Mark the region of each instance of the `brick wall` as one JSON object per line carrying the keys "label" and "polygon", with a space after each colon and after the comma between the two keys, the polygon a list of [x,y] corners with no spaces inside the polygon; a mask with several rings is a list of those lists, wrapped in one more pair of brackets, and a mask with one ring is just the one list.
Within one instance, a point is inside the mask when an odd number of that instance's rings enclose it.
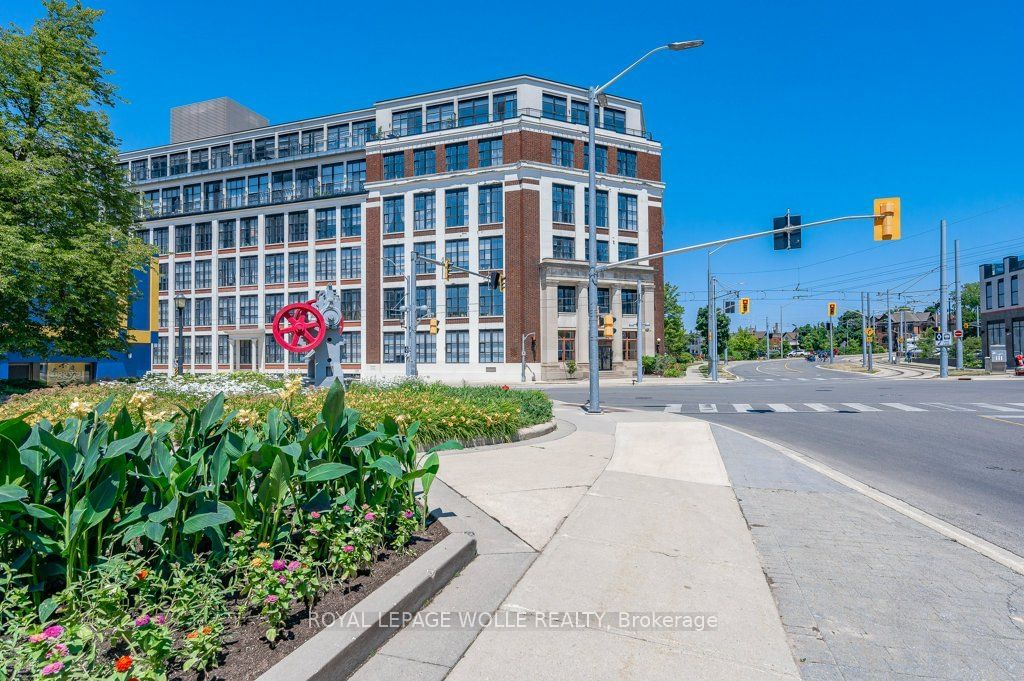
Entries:
{"label": "brick wall", "polygon": [[506,163],[513,163],[521,161],[532,161],[544,163],[550,163],[551,157],[551,135],[529,131],[521,131],[519,132],[507,133],[503,135],[504,154]]}
{"label": "brick wall", "polygon": [[381,317],[382,313],[381,286],[381,209],[379,205],[372,205],[368,203],[366,209],[365,240],[365,267],[363,275],[366,294],[366,308],[364,312],[364,330],[366,341],[366,355],[364,362],[368,364],[379,364],[381,360]]}
{"label": "brick wall", "polygon": [[[533,332],[538,342],[533,347],[539,349],[540,337],[540,231],[539,227],[540,197],[539,187],[534,183],[526,184],[518,191],[505,192],[506,302],[506,332],[505,336],[506,362],[519,362],[521,334]],[[539,351],[528,345],[527,362],[539,361]]]}
{"label": "brick wall", "polygon": [[366,182],[376,182],[382,180],[382,155],[378,153],[376,154],[367,154],[366,159]]}
{"label": "brick wall", "polygon": [[[664,259],[658,259],[652,263],[654,270],[654,313],[653,326],[655,338],[662,338],[661,349],[664,350],[664,309],[662,292],[664,287]],[[649,253],[661,252],[664,246],[663,237],[663,215],[661,206],[648,206]]]}
{"label": "brick wall", "polygon": [[639,179],[661,181],[661,155],[638,152],[637,157],[637,174]]}

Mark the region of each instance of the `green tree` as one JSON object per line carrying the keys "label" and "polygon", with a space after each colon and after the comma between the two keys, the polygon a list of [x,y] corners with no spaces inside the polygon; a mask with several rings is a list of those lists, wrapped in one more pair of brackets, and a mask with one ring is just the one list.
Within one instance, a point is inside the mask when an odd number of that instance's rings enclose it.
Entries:
{"label": "green tree", "polygon": [[919,352],[920,357],[925,358],[930,358],[936,355],[935,333],[935,329],[929,328],[920,333],[916,342],[916,346]]}
{"label": "green tree", "polygon": [[[720,351],[727,345],[730,335],[730,329],[731,319],[720,309],[716,308],[717,316],[718,346]],[[708,330],[707,305],[698,309],[695,325],[695,329],[699,333],[702,340],[702,345],[706,348],[708,341]]]}
{"label": "green tree", "polygon": [[666,353],[679,358],[687,352],[686,336],[683,324],[684,307],[679,301],[679,291],[676,285],[669,283],[665,283],[663,289],[664,337],[664,345]]}
{"label": "green tree", "polygon": [[755,359],[762,349],[760,341],[749,330],[741,328],[728,339],[728,346],[730,359],[743,360]]}
{"label": "green tree", "polygon": [[146,266],[150,249],[133,235],[134,211],[137,201],[117,163],[117,143],[104,110],[116,104],[115,87],[107,82],[101,53],[94,43],[94,23],[102,13],[61,0],[45,0],[46,14],[27,32],[15,26],[0,29],[0,354],[18,350],[47,356],[60,353],[101,356],[126,346],[122,327],[135,286],[133,271]]}
{"label": "green tree", "polygon": [[[980,282],[970,282],[961,286],[961,301],[963,321],[967,326],[963,328],[973,328],[977,322],[977,314],[980,303]],[[955,303],[955,291],[951,298]]]}

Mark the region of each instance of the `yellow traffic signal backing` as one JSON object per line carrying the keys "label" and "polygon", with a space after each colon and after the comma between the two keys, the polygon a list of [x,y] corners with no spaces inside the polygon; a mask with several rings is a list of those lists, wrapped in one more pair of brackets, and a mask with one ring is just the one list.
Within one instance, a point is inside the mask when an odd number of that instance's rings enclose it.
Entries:
{"label": "yellow traffic signal backing", "polygon": [[436,318],[431,318],[429,321],[429,333],[432,335],[437,335],[439,332],[439,320]]}
{"label": "yellow traffic signal backing", "polygon": [[443,262],[442,267],[442,271],[443,277],[446,282],[450,280],[450,271],[451,261],[446,258]]}
{"label": "yellow traffic signal backing", "polygon": [[614,316],[610,314],[603,315],[603,326],[602,335],[607,338],[613,337],[615,331],[614,326],[615,320]]}
{"label": "yellow traffic signal backing", "polygon": [[750,297],[742,297],[739,301],[739,312],[744,315],[750,313]]}
{"label": "yellow traffic signal backing", "polygon": [[869,327],[865,330],[866,332],[866,336],[868,343],[873,342],[875,333],[874,329],[870,327]]}
{"label": "yellow traffic signal backing", "polygon": [[837,304],[834,302],[828,302],[828,317],[832,317],[836,316],[837,308]]}
{"label": "yellow traffic signal backing", "polygon": [[874,199],[874,240],[878,241],[887,240],[899,240],[901,231],[900,212],[900,197],[895,197]]}

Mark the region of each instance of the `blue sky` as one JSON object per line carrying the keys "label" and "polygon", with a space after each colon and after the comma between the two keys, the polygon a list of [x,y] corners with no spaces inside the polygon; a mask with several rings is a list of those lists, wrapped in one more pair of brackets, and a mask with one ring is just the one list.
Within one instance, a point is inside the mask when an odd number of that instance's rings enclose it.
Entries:
{"label": "blue sky", "polygon": [[[977,263],[1024,252],[1024,140],[1021,130],[1024,11],[1010,2],[753,2],[539,3],[450,5],[425,3],[346,4],[308,0],[302,3],[93,0],[85,4],[106,10],[97,37],[127,104],[112,112],[112,124],[128,149],[167,142],[169,107],[226,94],[278,122],[366,106],[379,99],[525,72],[581,85],[602,83],[650,47],[674,40],[704,38],[701,50],[659,54],[617,85],[615,92],[644,101],[648,128],[664,145],[666,248],[768,228],[787,208],[809,220],[870,211],[872,196],[902,196],[904,240],[879,246],[871,240],[870,222],[853,222],[806,232],[802,251],[774,252],[768,240],[730,246],[713,256],[722,281],[752,297],[752,315],[733,322],[778,320],[781,304],[785,324],[823,320],[826,300],[837,300],[841,309],[856,307],[860,290],[906,290],[909,298],[935,300],[937,283],[938,221],[950,221],[949,240],[961,239],[964,281],[977,280]],[[666,277],[684,291],[688,328],[706,294],[706,257],[699,253],[669,259]],[[42,11],[36,0],[13,0],[0,10],[0,21],[27,25]]]}

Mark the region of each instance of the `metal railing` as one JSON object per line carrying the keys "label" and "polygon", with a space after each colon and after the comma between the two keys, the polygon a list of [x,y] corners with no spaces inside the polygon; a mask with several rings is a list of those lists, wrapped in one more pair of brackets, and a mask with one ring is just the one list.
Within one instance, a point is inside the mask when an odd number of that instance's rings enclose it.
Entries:
{"label": "metal railing", "polygon": [[147,220],[176,216],[190,215],[242,208],[295,202],[320,198],[325,198],[364,193],[363,183],[337,182],[303,186],[226,196],[219,195],[198,201],[178,201],[156,202],[140,206],[136,217]]}
{"label": "metal railing", "polygon": [[[473,114],[461,119],[456,115],[437,121],[421,122],[417,124],[403,124],[379,130],[373,139],[392,139],[451,129],[524,118],[555,120],[586,127],[586,119],[568,115],[560,116],[539,109],[519,108],[496,114],[485,115]],[[645,139],[652,141],[653,137],[649,131],[627,128],[616,125],[606,126],[604,121],[598,121],[598,128]]]}

